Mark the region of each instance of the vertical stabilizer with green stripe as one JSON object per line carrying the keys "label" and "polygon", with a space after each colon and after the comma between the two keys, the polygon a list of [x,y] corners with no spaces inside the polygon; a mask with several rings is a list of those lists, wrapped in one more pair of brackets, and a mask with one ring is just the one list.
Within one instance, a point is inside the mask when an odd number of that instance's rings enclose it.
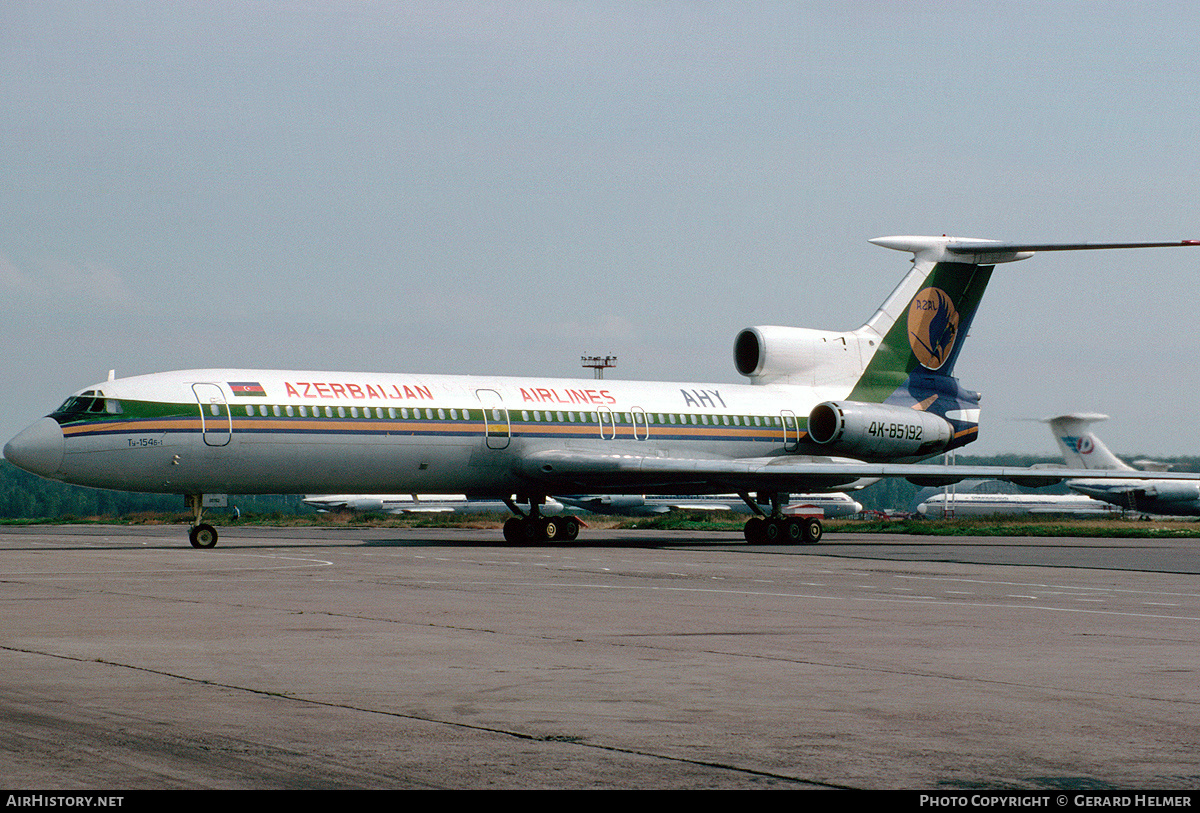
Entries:
{"label": "vertical stabilizer with green stripe", "polygon": [[958,390],[952,373],[963,343],[992,273],[993,266],[954,262],[924,262],[918,258],[912,272],[896,291],[902,295],[914,288],[901,310],[891,298],[866,325],[882,335],[881,343],[864,370],[849,398],[855,401],[879,403],[894,402],[898,392],[907,392],[917,380],[925,392]]}

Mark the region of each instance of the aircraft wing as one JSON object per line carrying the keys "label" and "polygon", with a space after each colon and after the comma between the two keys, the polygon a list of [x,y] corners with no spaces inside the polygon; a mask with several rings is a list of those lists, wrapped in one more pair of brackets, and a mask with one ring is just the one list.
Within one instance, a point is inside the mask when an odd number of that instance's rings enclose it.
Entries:
{"label": "aircraft wing", "polygon": [[688,458],[648,456],[624,452],[594,453],[572,450],[542,450],[522,457],[519,468],[524,477],[544,485],[549,493],[592,492],[696,493],[756,491],[803,492],[840,490],[866,478],[903,477],[919,485],[941,486],[967,479],[997,479],[1033,487],[1053,485],[1068,479],[1109,480],[1200,480],[1200,473],[990,466],[884,463],[866,463],[850,459],[791,455],[753,458]]}

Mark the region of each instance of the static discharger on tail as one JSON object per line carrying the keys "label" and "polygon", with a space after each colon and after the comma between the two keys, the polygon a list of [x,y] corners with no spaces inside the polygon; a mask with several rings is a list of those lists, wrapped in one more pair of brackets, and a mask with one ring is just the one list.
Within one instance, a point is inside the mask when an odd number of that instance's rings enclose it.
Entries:
{"label": "static discharger on tail", "polygon": [[[273,493],[449,493],[502,500],[514,513],[503,532],[513,544],[575,539],[581,526],[572,516],[550,516],[542,509],[551,494],[737,494],[754,514],[744,528],[750,542],[816,542],[824,532],[819,518],[785,514],[786,494],[854,491],[883,477],[904,477],[921,484],[942,484],[970,477],[1042,484],[1078,475],[1018,468],[929,465],[919,462],[977,439],[980,394],[961,387],[952,372],[995,265],[1027,258],[1037,251],[1192,246],[1198,242],[1115,244],[1017,244],[943,237],[887,237],[872,243],[914,254],[911,270],[864,326],[844,333],[774,325],[747,328],[734,339],[734,362],[749,384],[723,384],[234,369],[189,370],[111,379],[79,391],[4,446],[12,463],[45,477],[91,487],[183,494],[195,517],[189,538],[197,548],[216,545],[217,531],[202,519],[205,508],[232,494]],[[1197,480],[1200,474],[1156,473],[1156,479]]]}

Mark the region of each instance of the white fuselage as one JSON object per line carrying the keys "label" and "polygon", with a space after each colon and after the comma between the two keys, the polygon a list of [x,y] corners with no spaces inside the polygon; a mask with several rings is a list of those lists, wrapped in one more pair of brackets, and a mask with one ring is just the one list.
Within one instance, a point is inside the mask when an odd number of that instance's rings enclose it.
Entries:
{"label": "white fuselage", "polygon": [[975,493],[937,494],[923,502],[916,508],[919,514],[933,518],[945,515],[962,516],[1018,515],[1043,514],[1086,515],[1103,515],[1119,513],[1119,509],[1104,502],[1080,495],[983,494]]}
{"label": "white fuselage", "polygon": [[515,463],[533,451],[545,449],[601,450],[659,457],[762,457],[799,452],[821,453],[805,440],[806,417],[815,403],[847,393],[792,385],[747,385],[293,371],[215,369],[165,373],[105,381],[75,395],[87,410],[75,418],[57,413],[63,436],[61,461],[41,474],[81,485],[153,492],[210,493],[411,492],[510,495],[528,486]]}

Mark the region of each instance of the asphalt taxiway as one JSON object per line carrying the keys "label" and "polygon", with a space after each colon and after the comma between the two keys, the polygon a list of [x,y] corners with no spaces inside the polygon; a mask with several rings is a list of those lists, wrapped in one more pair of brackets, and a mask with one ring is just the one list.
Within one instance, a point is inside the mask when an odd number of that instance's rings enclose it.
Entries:
{"label": "asphalt taxiway", "polygon": [[573,546],[525,548],[501,545],[496,531],[224,528],[215,550],[192,550],[183,527],[0,527],[0,758],[7,787],[48,789],[225,788],[649,788],[1194,789],[1200,782],[1200,554],[1195,540],[949,539],[829,534],[818,547],[748,547],[734,534],[590,530]]}

